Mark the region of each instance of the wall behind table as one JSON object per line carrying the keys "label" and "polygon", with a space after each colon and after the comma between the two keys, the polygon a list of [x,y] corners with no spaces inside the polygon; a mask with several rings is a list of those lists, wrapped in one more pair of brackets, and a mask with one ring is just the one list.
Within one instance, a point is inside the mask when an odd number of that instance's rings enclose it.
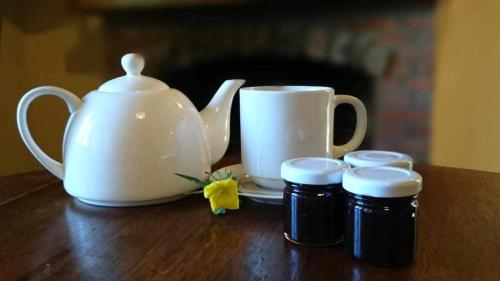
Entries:
{"label": "wall behind table", "polygon": [[[438,1],[437,25],[436,72],[433,117],[433,130],[431,159],[434,164],[500,172],[500,84],[500,79],[497,74],[500,67],[500,39],[497,35],[497,30],[500,25],[500,2],[493,0],[480,0],[476,1],[460,0],[448,1]],[[106,79],[103,49],[103,36],[99,18],[79,15],[71,11],[62,0],[0,1],[0,176],[42,169],[22,143],[16,127],[15,114],[17,103],[24,93],[35,86],[44,85],[57,85],[68,89],[81,96],[100,85]],[[54,98],[43,98],[34,103],[30,111],[30,126],[35,137],[48,154],[60,160],[62,135],[67,116],[66,108],[62,102]]]}
{"label": "wall behind table", "polygon": [[451,0],[439,2],[437,17],[437,27],[436,70],[433,121],[433,134],[431,158],[432,163],[440,165],[490,171],[500,172],[500,38],[497,31],[500,26],[500,1],[496,0]]}
{"label": "wall behind table", "polygon": [[[43,169],[29,152],[20,139],[16,123],[16,106],[23,94],[34,87],[44,85],[56,85],[67,89],[81,97],[91,90],[99,86],[104,80],[104,59],[100,18],[77,15],[61,0],[43,0],[39,1],[0,1],[0,151],[0,176]],[[34,102],[30,108],[29,123],[32,134],[42,148],[54,158],[60,160],[62,137],[68,114],[64,102],[53,97],[43,97]]]}

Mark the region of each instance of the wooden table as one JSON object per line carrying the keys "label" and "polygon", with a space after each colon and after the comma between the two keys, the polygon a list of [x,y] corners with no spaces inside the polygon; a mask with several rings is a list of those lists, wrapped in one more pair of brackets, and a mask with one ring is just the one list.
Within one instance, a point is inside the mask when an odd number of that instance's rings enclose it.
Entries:
{"label": "wooden table", "polygon": [[344,254],[341,247],[315,248],[296,246],[284,240],[282,233],[281,207],[262,205],[245,201],[240,210],[218,217],[211,214],[207,201],[200,196],[196,196],[161,205],[130,208],[109,208],[90,206],[72,198],[64,192],[61,182],[44,172],[33,173],[0,178],[0,280],[33,279],[88,280],[121,280],[125,279],[142,280],[382,280],[500,280],[500,174],[440,167],[425,166],[416,168],[424,177],[424,188],[421,194],[418,222],[418,250],[415,264],[402,268],[379,268],[355,261]]}

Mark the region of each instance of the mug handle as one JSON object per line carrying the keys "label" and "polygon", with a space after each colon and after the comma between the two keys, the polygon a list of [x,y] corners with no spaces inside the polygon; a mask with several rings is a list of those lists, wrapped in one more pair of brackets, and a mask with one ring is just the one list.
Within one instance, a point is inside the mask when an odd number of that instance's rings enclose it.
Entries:
{"label": "mug handle", "polygon": [[17,124],[22,139],[29,150],[44,167],[60,179],[64,179],[64,169],[63,164],[53,159],[44,152],[37,144],[34,140],[29,130],[27,120],[27,111],[32,101],[41,96],[46,95],[51,95],[56,96],[64,100],[66,103],[71,114],[79,108],[81,101],[76,95],[64,89],[51,86],[44,86],[35,88],[26,93],[21,99],[17,108]]}
{"label": "mug handle", "polygon": [[360,145],[364,138],[366,132],[367,126],[367,116],[366,109],[363,103],[357,98],[352,96],[346,95],[334,95],[334,110],[337,105],[346,103],[352,105],[356,113],[356,127],[352,138],[345,144],[339,146],[333,145],[333,157],[338,158],[344,156],[345,154],[354,150]]}

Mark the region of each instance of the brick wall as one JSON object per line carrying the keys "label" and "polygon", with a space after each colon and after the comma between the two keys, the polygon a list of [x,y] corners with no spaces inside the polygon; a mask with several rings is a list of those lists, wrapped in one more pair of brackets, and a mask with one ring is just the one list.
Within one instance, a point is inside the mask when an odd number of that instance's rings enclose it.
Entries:
{"label": "brick wall", "polygon": [[428,157],[431,129],[431,118],[433,83],[433,15],[429,13],[407,14],[396,15],[378,22],[376,21],[366,25],[360,32],[373,32],[377,42],[380,46],[390,49],[393,56],[392,65],[384,76],[377,80],[374,101],[375,101],[374,148],[402,151],[408,153],[421,162],[426,161]]}

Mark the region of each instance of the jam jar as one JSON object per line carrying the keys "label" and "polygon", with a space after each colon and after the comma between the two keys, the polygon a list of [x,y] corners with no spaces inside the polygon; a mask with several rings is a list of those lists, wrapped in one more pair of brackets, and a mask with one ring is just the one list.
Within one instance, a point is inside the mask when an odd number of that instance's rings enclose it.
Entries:
{"label": "jam jar", "polygon": [[345,192],[344,243],[344,249],[346,253],[357,259],[366,261],[374,265],[387,266],[399,266],[411,263],[414,259],[416,248],[416,236],[417,210],[418,202],[417,197],[422,188],[422,177],[417,173],[407,169],[392,167],[358,167],[347,171],[343,176],[343,187]]}
{"label": "jam jar", "polygon": [[412,170],[413,166],[413,159],[408,155],[401,153],[391,151],[371,150],[361,150],[348,153],[344,156],[344,161],[348,163],[352,168],[359,167],[389,166],[396,167],[404,168]]}
{"label": "jam jar", "polygon": [[349,169],[349,165],[343,161],[335,159],[314,157],[293,159],[283,162],[281,168],[281,175],[285,182],[283,205],[284,209],[284,235],[287,240],[301,245],[320,246],[334,245],[342,241],[343,235],[343,219],[344,197],[341,181],[343,173]]}

